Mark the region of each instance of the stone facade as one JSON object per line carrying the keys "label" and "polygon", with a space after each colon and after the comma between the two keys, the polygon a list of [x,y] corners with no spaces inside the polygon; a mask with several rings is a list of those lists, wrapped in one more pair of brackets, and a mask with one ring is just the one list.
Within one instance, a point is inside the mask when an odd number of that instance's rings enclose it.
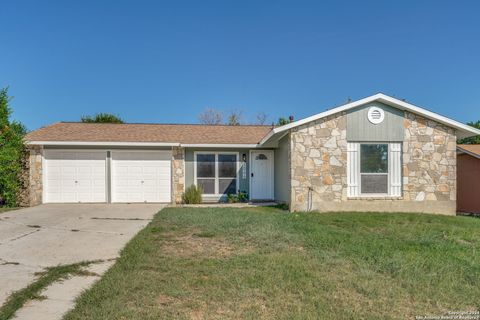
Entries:
{"label": "stone facade", "polygon": [[176,204],[182,203],[182,196],[184,192],[185,188],[185,149],[181,147],[173,147],[172,150],[172,203],[178,203]]}
{"label": "stone facade", "polygon": [[29,146],[29,158],[28,165],[29,179],[27,188],[29,196],[28,199],[28,205],[33,206],[38,205],[42,203],[43,190],[42,173],[43,175],[42,160],[43,148],[40,146]]}
{"label": "stone facade", "polygon": [[412,113],[407,112],[404,119],[405,135],[405,139],[403,145],[403,190],[404,200],[411,201],[456,201],[456,139],[455,130]]}
{"label": "stone facade", "polygon": [[[314,209],[318,208],[321,202],[333,202],[337,203],[347,200],[346,193],[347,142],[346,137],[346,114],[342,113],[318,120],[293,129],[291,133],[291,148],[290,152],[291,160],[291,210],[296,211]],[[311,208],[307,207],[310,198]]]}
{"label": "stone facade", "polygon": [[347,143],[346,136],[347,126],[345,113],[338,113],[329,117],[312,122],[293,129],[290,133],[291,137],[291,197],[290,210],[295,211],[313,210],[324,211],[362,211],[425,212],[445,214],[455,214],[456,206],[456,135],[454,129],[411,113],[405,113],[404,121],[405,135],[403,145],[402,167],[403,171],[403,195],[399,198],[347,198]]}

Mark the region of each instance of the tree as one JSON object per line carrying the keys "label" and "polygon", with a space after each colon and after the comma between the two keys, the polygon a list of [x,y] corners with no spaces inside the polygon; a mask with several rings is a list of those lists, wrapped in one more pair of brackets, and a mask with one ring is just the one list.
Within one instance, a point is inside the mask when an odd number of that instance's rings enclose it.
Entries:
{"label": "tree", "polygon": [[203,112],[199,114],[198,118],[200,122],[200,123],[210,125],[218,125],[222,123],[223,121],[223,114],[219,111],[215,109],[211,108],[206,108]]}
{"label": "tree", "polygon": [[257,114],[256,119],[257,124],[262,125],[264,125],[267,119],[267,115],[265,113],[261,112]]}
{"label": "tree", "polygon": [[[457,142],[460,144],[480,144],[480,135],[477,135],[477,136],[461,139]],[[479,120],[475,122],[470,122],[466,124],[475,128],[480,129],[480,120]]]}
{"label": "tree", "polygon": [[88,123],[114,123],[121,124],[125,122],[119,117],[119,116],[107,113],[98,113],[93,116],[89,116],[89,115],[81,117],[81,122]]}
{"label": "tree", "polygon": [[290,120],[288,118],[280,117],[277,122],[277,126],[282,126],[290,123]]}
{"label": "tree", "polygon": [[239,110],[234,110],[232,111],[231,111],[228,117],[228,121],[227,124],[230,125],[240,125],[242,120],[243,115],[243,111]]}
{"label": "tree", "polygon": [[26,132],[25,127],[20,123],[16,121],[12,121],[10,118],[12,111],[9,105],[11,99],[8,95],[8,88],[0,89],[0,203],[10,207],[19,206],[19,195],[22,185],[22,179],[23,165],[26,154],[23,138]]}

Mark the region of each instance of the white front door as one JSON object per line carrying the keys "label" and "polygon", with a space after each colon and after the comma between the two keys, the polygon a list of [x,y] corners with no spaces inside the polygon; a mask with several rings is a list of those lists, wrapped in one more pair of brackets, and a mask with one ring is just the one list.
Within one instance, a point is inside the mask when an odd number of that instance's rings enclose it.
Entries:
{"label": "white front door", "polygon": [[44,202],[49,203],[106,202],[106,151],[79,151],[57,150],[46,150],[45,155],[45,176],[44,180],[45,186],[45,197]]}
{"label": "white front door", "polygon": [[274,200],[274,167],[273,169],[274,162],[273,158],[275,153],[271,150],[266,150],[262,151],[256,150],[251,152],[251,157],[250,162],[251,166],[250,171],[250,199],[255,200]]}
{"label": "white front door", "polygon": [[171,151],[112,151],[112,202],[171,202]]}

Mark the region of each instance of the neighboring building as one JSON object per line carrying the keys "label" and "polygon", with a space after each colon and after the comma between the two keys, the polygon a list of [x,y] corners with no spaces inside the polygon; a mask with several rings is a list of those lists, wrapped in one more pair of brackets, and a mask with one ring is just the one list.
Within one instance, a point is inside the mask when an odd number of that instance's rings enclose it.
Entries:
{"label": "neighboring building", "polygon": [[250,200],[273,200],[289,204],[291,210],[423,212],[456,214],[456,139],[480,134],[479,130],[400,100],[380,93],[280,127],[258,126],[123,124],[56,123],[27,134],[27,142],[31,149],[30,164],[30,204],[61,202],[180,202],[184,188],[194,184],[203,185],[205,201],[220,201],[229,193],[235,193],[239,190],[248,192]]}
{"label": "neighboring building", "polygon": [[458,212],[480,214],[480,145],[458,145],[457,148],[458,152],[457,153],[457,210]]}

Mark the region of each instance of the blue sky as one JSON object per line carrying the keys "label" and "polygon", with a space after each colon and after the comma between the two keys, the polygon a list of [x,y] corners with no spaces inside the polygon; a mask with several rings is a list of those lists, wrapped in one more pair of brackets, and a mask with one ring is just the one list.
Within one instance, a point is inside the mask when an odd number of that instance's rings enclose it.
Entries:
{"label": "blue sky", "polygon": [[292,114],[298,119],[343,103],[349,98],[357,99],[379,92],[390,94],[463,122],[480,120],[480,1],[367,1],[137,1],[15,1],[2,2],[0,13],[0,87],[10,86],[14,117],[33,129],[58,121],[77,121],[82,115],[103,112],[116,113],[129,122],[196,123],[198,114],[207,106],[227,111],[235,109],[243,109],[245,122],[253,122],[258,111],[266,113],[270,121]]}

